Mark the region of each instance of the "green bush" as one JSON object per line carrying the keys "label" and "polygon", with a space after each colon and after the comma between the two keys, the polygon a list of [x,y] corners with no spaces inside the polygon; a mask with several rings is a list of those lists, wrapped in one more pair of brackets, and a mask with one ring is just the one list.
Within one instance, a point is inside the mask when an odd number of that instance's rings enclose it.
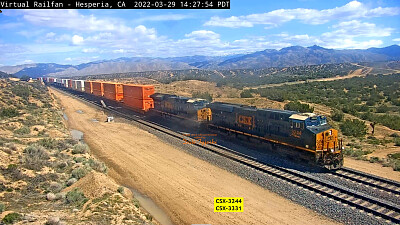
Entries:
{"label": "green bush", "polygon": [[80,167],[73,169],[71,173],[72,177],[77,178],[75,179],[80,179],[84,177],[85,176],[90,172],[90,168],[84,167]]}
{"label": "green bush", "polygon": [[381,162],[381,159],[378,157],[370,157],[369,162],[373,163],[377,162]]}
{"label": "green bush", "polygon": [[87,162],[87,163],[90,167],[96,171],[103,173],[107,173],[108,169],[107,167],[104,163],[93,159],[89,159]]}
{"label": "green bush", "polygon": [[380,106],[376,108],[376,112],[379,113],[385,113],[389,111],[389,107],[385,105],[380,105]]}
{"label": "green bush", "polygon": [[83,205],[88,199],[86,198],[81,190],[77,188],[73,189],[75,190],[69,191],[66,195],[66,201],[68,204]]}
{"label": "green bush", "polygon": [[17,135],[23,135],[30,134],[30,132],[31,132],[29,127],[25,126],[20,128],[16,130],[15,129],[13,133]]}
{"label": "green bush", "polygon": [[400,152],[398,153],[393,153],[388,155],[389,158],[394,159],[400,159]]}
{"label": "green bush", "polygon": [[367,131],[367,127],[363,121],[356,119],[351,120],[347,119],[341,124],[340,123],[340,128],[343,134],[347,136],[362,137],[366,135]]}
{"label": "green bush", "polygon": [[72,151],[72,154],[83,154],[87,153],[89,149],[88,145],[87,145],[83,143],[79,143],[75,145]]}
{"label": "green bush", "polygon": [[5,210],[5,204],[4,203],[0,203],[0,213],[4,212]]}
{"label": "green bush", "polygon": [[304,113],[307,112],[312,112],[314,111],[314,107],[310,107],[310,105],[308,104],[303,104],[298,101],[293,101],[295,102],[290,102],[285,105],[284,108],[286,110],[296,111]]}
{"label": "green bush", "polygon": [[37,144],[42,146],[48,149],[56,149],[58,146],[58,141],[52,138],[43,138],[36,142]]}
{"label": "green bush", "polygon": [[400,146],[400,138],[395,138],[394,140],[395,146]]}
{"label": "green bush", "polygon": [[13,107],[9,107],[2,109],[0,112],[0,117],[7,118],[15,117],[19,115],[19,113],[17,109]]}
{"label": "green bush", "polygon": [[12,212],[14,213],[10,213],[5,216],[2,220],[2,222],[6,224],[10,224],[20,221],[22,219],[22,215],[18,213]]}
{"label": "green bush", "polygon": [[344,118],[344,113],[340,110],[333,110],[331,113],[331,117],[334,121],[338,121],[339,122],[343,120]]}
{"label": "green bush", "polygon": [[14,94],[22,98],[26,99],[30,96],[31,92],[28,86],[18,85],[17,85],[12,88],[13,95]]}
{"label": "green bush", "polygon": [[120,186],[120,188],[119,186],[117,190],[120,194],[124,194],[124,187]]}
{"label": "green bush", "polygon": [[366,151],[359,149],[345,149],[343,152],[343,154],[349,156],[357,158],[364,156],[371,153],[370,151]]}
{"label": "green bush", "polygon": [[243,98],[252,98],[253,97],[250,90],[248,89],[245,90],[240,93],[240,97]]}

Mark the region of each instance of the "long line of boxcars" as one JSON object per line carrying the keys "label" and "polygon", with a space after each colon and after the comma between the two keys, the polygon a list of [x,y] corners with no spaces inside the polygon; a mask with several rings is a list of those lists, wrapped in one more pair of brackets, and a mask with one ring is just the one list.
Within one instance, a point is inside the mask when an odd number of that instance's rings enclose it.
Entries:
{"label": "long line of boxcars", "polygon": [[123,102],[124,105],[137,111],[144,112],[152,111],[162,115],[169,115],[181,119],[194,121],[199,124],[204,124],[213,129],[217,129],[228,134],[242,135],[270,143],[283,145],[298,149],[305,155],[311,153],[317,163],[322,166],[332,169],[337,169],[343,166],[342,141],[338,139],[338,131],[334,129],[328,124],[325,116],[309,113],[300,113],[286,110],[266,109],[259,109],[249,106],[217,102],[210,103],[203,99],[196,99],[173,95],[156,93],[153,85],[122,84],[109,82],[76,80],[52,78],[41,78],[44,82],[53,83],[53,84],[105,98],[114,101]]}
{"label": "long line of boxcars", "polygon": [[149,96],[153,95],[155,90],[153,85],[148,85],[126,84],[109,82],[99,81],[74,80],[70,79],[49,78],[39,78],[39,80],[59,86],[67,88],[105,98],[111,100],[121,102],[128,107],[141,112],[147,112],[149,109],[154,108],[154,100]]}

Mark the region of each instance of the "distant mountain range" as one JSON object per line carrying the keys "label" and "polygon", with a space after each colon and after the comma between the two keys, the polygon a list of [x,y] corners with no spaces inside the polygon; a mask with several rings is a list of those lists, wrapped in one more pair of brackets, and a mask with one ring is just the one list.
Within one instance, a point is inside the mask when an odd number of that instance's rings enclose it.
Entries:
{"label": "distant mountain range", "polygon": [[272,67],[285,67],[307,65],[327,64],[353,62],[372,62],[379,61],[400,60],[400,45],[394,45],[382,48],[371,48],[364,50],[355,49],[353,50],[340,50],[328,49],[316,45],[308,47],[294,46],[281,49],[282,50],[266,49],[267,50],[247,54],[224,56],[194,56],[163,58],[137,57],[98,61],[77,65],[63,65],[52,63],[47,63],[29,64],[14,66],[6,66],[0,67],[0,71],[19,76],[28,75],[32,77],[47,76],[63,77],[93,75],[117,73],[170,70],[199,69],[221,70],[222,69],[256,69]]}

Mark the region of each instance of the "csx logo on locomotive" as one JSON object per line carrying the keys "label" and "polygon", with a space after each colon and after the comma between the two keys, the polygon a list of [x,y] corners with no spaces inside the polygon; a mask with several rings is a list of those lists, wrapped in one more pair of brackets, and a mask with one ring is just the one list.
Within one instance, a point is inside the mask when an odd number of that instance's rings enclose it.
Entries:
{"label": "csx logo on locomotive", "polygon": [[238,123],[247,125],[251,126],[253,125],[252,120],[253,118],[248,116],[238,115]]}

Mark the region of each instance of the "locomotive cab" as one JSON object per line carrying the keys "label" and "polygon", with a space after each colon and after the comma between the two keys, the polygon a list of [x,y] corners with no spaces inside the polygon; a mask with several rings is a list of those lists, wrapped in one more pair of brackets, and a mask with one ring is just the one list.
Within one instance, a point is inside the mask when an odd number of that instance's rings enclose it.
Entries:
{"label": "locomotive cab", "polygon": [[328,124],[325,116],[319,115],[312,113],[304,113],[300,114],[295,114],[290,117],[291,121],[291,130],[292,128],[291,136],[301,138],[305,143],[305,147],[314,151],[315,155],[316,162],[324,166],[329,169],[338,169],[343,166],[342,144],[342,140],[338,140],[338,131],[334,129]]}

